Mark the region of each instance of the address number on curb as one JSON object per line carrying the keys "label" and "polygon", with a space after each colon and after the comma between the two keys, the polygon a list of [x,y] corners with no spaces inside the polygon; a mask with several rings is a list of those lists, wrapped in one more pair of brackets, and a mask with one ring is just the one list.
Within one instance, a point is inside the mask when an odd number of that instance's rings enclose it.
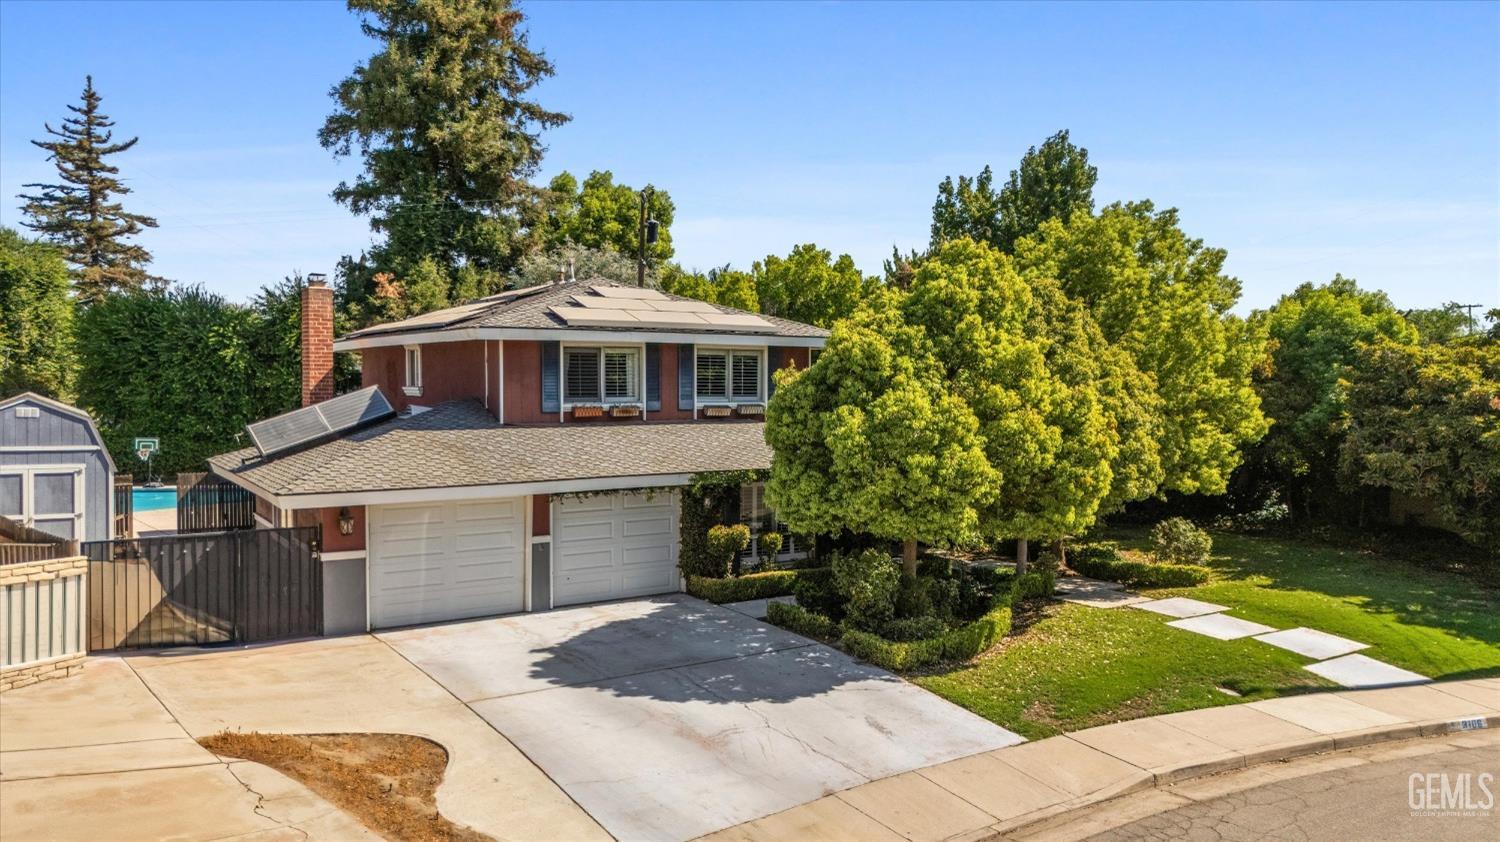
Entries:
{"label": "address number on curb", "polygon": [[1488,726],[1487,719],[1483,717],[1474,717],[1454,721],[1449,723],[1449,727],[1450,731],[1468,731],[1486,729]]}

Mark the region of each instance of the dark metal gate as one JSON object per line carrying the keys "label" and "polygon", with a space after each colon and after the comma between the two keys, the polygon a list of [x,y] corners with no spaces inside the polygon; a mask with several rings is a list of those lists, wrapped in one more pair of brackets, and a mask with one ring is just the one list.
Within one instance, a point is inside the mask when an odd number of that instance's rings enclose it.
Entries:
{"label": "dark metal gate", "polygon": [[315,526],[168,536],[142,539],[83,542],[82,551],[89,559],[89,651],[176,646],[245,643],[322,634],[322,580],[318,553],[321,529]]}

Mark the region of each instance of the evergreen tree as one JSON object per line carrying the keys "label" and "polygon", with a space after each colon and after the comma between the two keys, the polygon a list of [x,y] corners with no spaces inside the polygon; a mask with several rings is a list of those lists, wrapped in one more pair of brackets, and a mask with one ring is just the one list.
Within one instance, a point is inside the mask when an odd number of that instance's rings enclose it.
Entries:
{"label": "evergreen tree", "polygon": [[74,306],[70,294],[67,267],[60,249],[44,242],[27,240],[12,229],[0,227],[0,397],[27,390],[64,401],[71,400],[77,366],[74,344]]}
{"label": "evergreen tree", "polygon": [[132,290],[163,281],[145,271],[152,258],[145,248],[126,240],[158,224],[152,217],[127,212],[113,197],[131,192],[118,177],[119,169],[104,159],[134,147],[139,137],[116,143],[110,129],[115,123],[98,109],[101,98],[87,76],[81,106],[68,105],[75,116],[65,118],[59,130],[46,123],[45,129],[55,140],[32,140],[33,144],[47,151],[57,168],[61,184],[32,183],[23,186],[40,189],[38,194],[22,194],[25,225],[64,247],[72,271],[80,302],[93,303],[112,290]]}
{"label": "evergreen tree", "polygon": [[[432,281],[432,269],[446,288],[458,282],[461,268],[476,274],[462,285],[467,293],[497,291],[528,246],[526,239],[542,235],[546,190],[530,183],[544,153],[540,132],[567,122],[568,115],[543,109],[527,92],[555,71],[542,53],[531,48],[521,26],[523,15],[507,0],[452,0],[442,3],[407,0],[349,0],[349,9],[361,14],[363,33],[378,41],[382,48],[330,91],[338,106],[318,133],[321,144],[339,157],[359,153],[365,169],[353,183],[340,183],[332,196],[357,214],[370,216],[372,228],[386,237],[366,259],[344,261],[342,295],[355,302],[377,295],[376,275],[387,274],[404,283]],[[450,289],[444,288],[438,303],[454,300]]]}

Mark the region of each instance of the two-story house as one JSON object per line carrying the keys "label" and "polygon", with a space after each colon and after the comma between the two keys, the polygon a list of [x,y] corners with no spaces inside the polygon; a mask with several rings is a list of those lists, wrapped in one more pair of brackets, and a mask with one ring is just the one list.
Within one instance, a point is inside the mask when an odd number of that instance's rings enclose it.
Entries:
{"label": "two-story house", "polygon": [[[332,633],[516,612],[679,590],[677,490],[699,472],[768,469],[771,459],[761,418],[774,388],[773,371],[785,366],[807,367],[828,336],[824,329],[606,281],[569,281],[503,293],[471,303],[333,338],[331,289],[314,282],[303,291],[303,409],[249,427],[255,446],[210,459],[213,472],[254,492],[262,519],[274,526],[323,525],[325,629]],[[331,373],[335,351],[360,354],[364,389],[334,398]],[[742,519],[756,525],[767,516],[759,487],[744,488]]]}

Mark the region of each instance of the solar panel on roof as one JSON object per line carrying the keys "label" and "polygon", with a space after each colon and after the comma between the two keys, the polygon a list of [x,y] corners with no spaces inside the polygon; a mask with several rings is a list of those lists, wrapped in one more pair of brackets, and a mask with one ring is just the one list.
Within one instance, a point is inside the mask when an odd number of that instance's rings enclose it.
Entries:
{"label": "solar panel on roof", "polygon": [[609,298],[620,298],[650,300],[665,300],[666,296],[657,290],[639,287],[592,286],[592,290],[595,294]]}
{"label": "solar panel on roof", "polygon": [[336,397],[320,403],[247,425],[247,431],[261,456],[269,456],[329,435],[393,416],[396,412],[376,385]]}

